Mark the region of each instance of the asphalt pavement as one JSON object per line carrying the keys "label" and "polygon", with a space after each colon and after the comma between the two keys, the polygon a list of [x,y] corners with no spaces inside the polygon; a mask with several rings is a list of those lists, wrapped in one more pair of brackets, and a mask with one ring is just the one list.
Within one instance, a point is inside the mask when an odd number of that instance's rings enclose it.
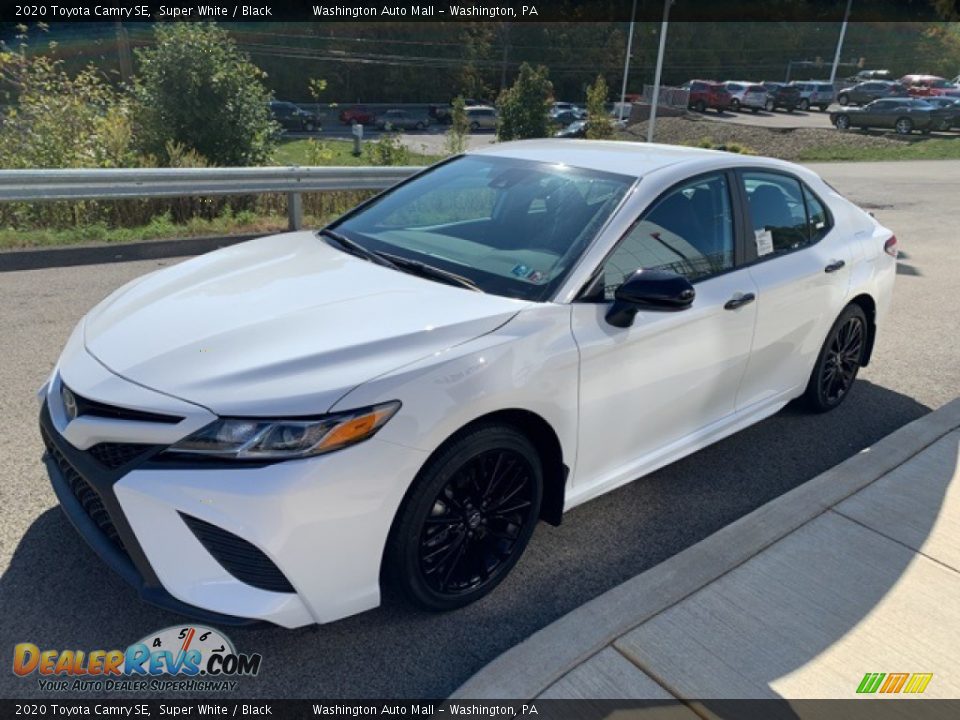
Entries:
{"label": "asphalt pavement", "polygon": [[[956,396],[960,387],[960,361],[957,350],[960,310],[960,260],[951,219],[960,172],[960,161],[821,165],[816,168],[837,188],[872,211],[897,234],[903,252],[891,315],[879,334],[874,357],[845,404],[832,414],[810,416],[790,407],[770,419],[569,513],[560,527],[541,526],[514,572],[491,597],[462,610],[438,616],[400,606],[383,607],[330,625],[290,631],[275,628],[225,629],[239,650],[264,655],[260,676],[243,680],[236,696],[312,698],[444,697],[495,656],[576,607],[684,549]],[[0,337],[3,341],[0,369],[0,513],[0,651],[11,652],[14,643],[31,642],[47,648],[121,649],[152,631],[184,622],[180,617],[146,606],[85,547],[56,506],[42,465],[34,392],[48,374],[74,323],[95,303],[128,279],[172,263],[173,259],[53,268],[0,273]],[[34,679],[24,679],[0,672],[0,697],[46,697]]]}

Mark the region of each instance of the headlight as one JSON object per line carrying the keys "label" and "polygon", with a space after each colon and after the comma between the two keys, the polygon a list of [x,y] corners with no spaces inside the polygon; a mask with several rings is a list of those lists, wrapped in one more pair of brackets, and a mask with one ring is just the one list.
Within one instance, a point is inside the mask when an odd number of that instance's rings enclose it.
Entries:
{"label": "headlight", "polygon": [[401,405],[398,400],[370,407],[308,419],[296,418],[284,419],[222,418],[208,425],[172,446],[165,452],[202,455],[226,459],[249,460],[301,458],[334,451],[363,441],[371,437],[394,415]]}

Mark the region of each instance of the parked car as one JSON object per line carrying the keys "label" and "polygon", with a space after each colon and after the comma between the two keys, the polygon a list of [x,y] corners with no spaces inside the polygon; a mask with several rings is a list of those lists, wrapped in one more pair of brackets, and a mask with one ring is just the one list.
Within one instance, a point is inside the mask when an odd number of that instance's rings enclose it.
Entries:
{"label": "parked car", "polygon": [[475,106],[466,109],[466,114],[470,130],[474,132],[481,130],[492,130],[496,129],[498,116],[495,108],[487,106]]}
{"label": "parked car", "polygon": [[555,123],[565,127],[576,121],[584,120],[587,114],[586,111],[574,110],[566,110],[555,114],[551,113],[549,116],[551,120]]}
{"label": "parked car", "polygon": [[[438,105],[430,105],[428,108],[428,115],[433,121],[447,125],[452,123],[452,103],[444,106]],[[464,99],[464,107],[467,108],[473,107],[486,106],[483,102],[470,98]]]}
{"label": "parked car", "polygon": [[898,81],[905,86],[911,96],[918,97],[925,97],[947,95],[953,95],[960,96],[960,89],[954,84],[941,77],[929,75],[906,75]]}
{"label": "parked car", "polygon": [[767,93],[768,97],[765,107],[766,110],[773,111],[779,108],[783,108],[792,113],[797,107],[800,99],[800,90],[795,86],[785,83],[766,81],[762,83]]}
{"label": "parked car", "polygon": [[878,80],[863,82],[838,92],[837,101],[840,105],[863,105],[878,99],[886,97],[909,97],[906,87],[896,82]]}
{"label": "parked car", "polygon": [[429,118],[421,114],[416,114],[404,109],[389,109],[376,119],[376,127],[382,130],[412,130],[410,129],[423,130],[429,125]]}
{"label": "parked car", "polygon": [[562,112],[586,112],[575,103],[567,102],[553,102],[548,113],[552,116],[556,115]]}
{"label": "parked car", "polygon": [[339,115],[339,119],[342,124],[349,125],[361,124],[368,125],[375,122],[375,113],[370,109],[364,106],[352,106],[341,111]]}
{"label": "parked car", "polygon": [[[505,578],[523,553],[539,520],[559,524],[562,513],[777,413],[797,397],[812,411],[830,411],[845,402],[888,314],[896,273],[896,239],[891,231],[841,196],[810,169],[781,161],[672,146],[542,139],[494,146],[440,163],[394,186],[321,230],[281,234],[227,247],[139,277],[100,303],[78,323],[41,392],[40,429],[55,495],[77,531],[143,598],[181,614],[200,613],[206,620],[252,618],[289,628],[333,621],[377,606],[383,596],[401,596],[432,610],[452,610],[484,597]],[[827,424],[807,423],[804,438],[829,431]]]}
{"label": "parked car", "polygon": [[691,80],[680,87],[688,91],[688,108],[700,112],[704,112],[708,109],[714,109],[721,113],[730,109],[731,97],[726,87],[721,83],[703,80]]}
{"label": "parked car", "polygon": [[798,88],[800,95],[798,102],[798,108],[803,111],[807,111],[812,107],[816,107],[822,112],[827,110],[830,105],[834,102],[834,87],[831,83],[822,81],[807,81],[790,83]]}
{"label": "parked car", "polygon": [[728,81],[723,84],[730,96],[730,109],[738,113],[743,109],[749,109],[755,113],[767,106],[767,93],[764,87],[758,84],[740,81]]}
{"label": "parked car", "polygon": [[313,132],[321,127],[320,119],[317,115],[301,108],[290,102],[282,101],[269,101],[269,108],[275,121],[279,123],[285,130],[308,132]]}
{"label": "parked car", "polygon": [[949,110],[937,108],[923,99],[915,98],[882,98],[861,107],[842,107],[830,114],[831,121],[839,130],[845,130],[851,127],[870,128],[892,128],[899,134],[905,135],[917,130],[927,133],[933,130],[943,129],[949,125],[951,114]]}
{"label": "parked car", "polygon": [[554,137],[561,138],[584,138],[586,135],[586,129],[587,121],[584,119],[579,119],[570,123],[556,132]]}
{"label": "parked car", "polygon": [[960,128],[960,98],[949,96],[938,96],[923,99],[928,103],[940,110],[945,111],[945,117],[944,124],[938,129],[945,130],[953,128]]}
{"label": "parked car", "polygon": [[868,81],[876,80],[887,81],[892,81],[893,79],[891,72],[885,69],[879,69],[877,70],[861,70],[853,76],[846,79],[850,82],[857,84]]}

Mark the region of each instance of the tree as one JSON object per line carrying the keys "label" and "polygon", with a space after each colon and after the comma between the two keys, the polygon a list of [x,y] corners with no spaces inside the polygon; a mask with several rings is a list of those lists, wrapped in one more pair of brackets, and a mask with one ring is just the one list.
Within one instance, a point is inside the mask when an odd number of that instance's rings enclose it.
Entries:
{"label": "tree", "polygon": [[451,125],[446,134],[446,149],[449,155],[454,155],[459,154],[464,152],[466,148],[466,139],[469,129],[469,121],[466,114],[465,107],[465,102],[463,97],[458,96],[452,101],[451,116]]}
{"label": "tree", "polygon": [[519,139],[545,137],[549,134],[550,128],[547,115],[553,92],[553,86],[549,79],[546,67],[542,66],[534,68],[527,63],[522,63],[517,79],[511,87],[501,92],[497,102],[499,111],[498,130],[498,138],[503,141]]}
{"label": "tree", "polygon": [[215,165],[230,166],[264,164],[271,157],[278,129],[271,116],[268,104],[270,95],[263,82],[265,74],[240,52],[224,30],[211,23],[162,23],[154,27],[156,42],[153,47],[137,50],[139,73],[133,87],[135,132],[142,151],[156,157],[162,163],[167,163],[167,143],[176,143],[199,154]]}
{"label": "tree", "polygon": [[614,127],[612,121],[605,108],[608,95],[608,87],[602,75],[598,75],[593,84],[587,88],[587,106],[586,137],[590,139],[610,139],[614,133]]}

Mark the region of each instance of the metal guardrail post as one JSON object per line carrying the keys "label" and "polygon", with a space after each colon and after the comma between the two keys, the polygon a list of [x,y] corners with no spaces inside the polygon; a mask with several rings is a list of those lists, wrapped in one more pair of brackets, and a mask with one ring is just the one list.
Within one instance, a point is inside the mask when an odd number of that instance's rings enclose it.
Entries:
{"label": "metal guardrail post", "polygon": [[303,201],[302,194],[298,192],[287,192],[288,228],[291,231],[300,230],[303,226]]}

